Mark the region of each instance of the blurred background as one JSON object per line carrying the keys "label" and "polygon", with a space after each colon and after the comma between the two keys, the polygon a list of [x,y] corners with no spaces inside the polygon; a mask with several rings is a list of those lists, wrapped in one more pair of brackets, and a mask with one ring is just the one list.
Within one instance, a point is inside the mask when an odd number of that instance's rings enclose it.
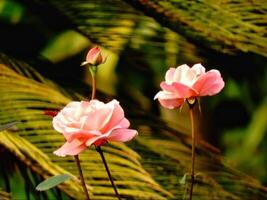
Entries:
{"label": "blurred background", "polygon": [[[202,98],[201,103],[202,112],[198,113],[199,133],[199,139],[204,140],[215,147],[209,147],[220,154],[225,158],[223,162],[247,175],[254,177],[263,185],[267,186],[267,81],[267,3],[263,0],[242,0],[232,1],[228,0],[190,1],[170,0],[166,1],[102,0],[80,0],[70,1],[50,0],[46,1],[34,0],[0,0],[0,32],[1,64],[14,63],[13,59],[22,61],[30,65],[45,78],[51,80],[60,87],[76,94],[75,98],[82,96],[89,98],[90,92],[90,73],[80,65],[85,58],[88,49],[99,44],[108,60],[98,70],[97,86],[100,98],[109,99],[115,96],[130,111],[125,115],[135,119],[134,110],[139,110],[152,116],[161,117],[166,125],[184,135],[190,134],[189,119],[186,105],[182,110],[168,110],[160,107],[158,102],[153,100],[166,71],[170,67],[175,67],[185,63],[191,66],[196,63],[200,63],[209,70],[214,68],[220,70],[226,86],[221,93],[215,96]],[[12,192],[19,200],[24,190],[24,186],[16,185],[16,189],[12,188],[12,184],[18,184],[23,177],[15,173],[8,178],[2,168],[0,187],[8,192]],[[2,147],[0,165],[4,166],[3,162],[7,163],[4,168],[12,169],[12,159],[16,159]],[[140,127],[136,119],[134,126]],[[0,85],[1,89],[9,86]],[[1,120],[1,125],[7,122]],[[144,116],[144,120],[150,121]],[[4,110],[1,115],[5,115]]]}

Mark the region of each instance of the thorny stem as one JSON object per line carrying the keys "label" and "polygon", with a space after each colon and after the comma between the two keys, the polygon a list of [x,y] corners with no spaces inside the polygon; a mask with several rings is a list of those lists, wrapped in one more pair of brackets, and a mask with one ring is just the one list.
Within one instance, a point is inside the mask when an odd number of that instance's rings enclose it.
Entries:
{"label": "thorny stem", "polygon": [[120,196],[118,192],[115,184],[112,177],[108,166],[102,150],[100,146],[97,146],[96,149],[99,153],[101,157],[105,167],[107,173],[109,177],[109,179],[111,183],[115,193],[118,199],[119,200],[121,200]]}
{"label": "thorny stem", "polygon": [[192,104],[190,105],[189,103],[190,110],[189,108],[190,112],[191,125],[192,139],[192,150],[191,167],[191,182],[190,191],[190,195],[189,199],[192,200],[193,192],[194,180],[194,176],[195,154],[195,143],[196,141],[195,136],[195,132],[194,115],[193,109],[195,102],[192,106]]}
{"label": "thorny stem", "polygon": [[79,173],[82,185],[86,198],[86,200],[90,200],[89,194],[86,186],[83,174],[80,163],[79,157],[80,156],[76,155],[74,156],[75,160]]}

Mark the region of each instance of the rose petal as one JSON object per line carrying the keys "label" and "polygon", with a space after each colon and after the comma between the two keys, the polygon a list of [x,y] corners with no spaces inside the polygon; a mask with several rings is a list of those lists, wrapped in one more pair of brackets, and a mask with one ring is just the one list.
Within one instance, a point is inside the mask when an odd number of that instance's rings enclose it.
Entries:
{"label": "rose petal", "polygon": [[182,106],[185,101],[185,99],[158,99],[160,103],[162,106],[167,108],[170,109],[178,108]]}
{"label": "rose petal", "polygon": [[82,117],[80,116],[83,116],[85,109],[89,106],[89,102],[83,101],[81,101],[79,105],[80,106],[78,106],[73,110],[70,111],[69,115],[70,117],[74,117],[75,120],[80,121],[78,120]]}
{"label": "rose petal", "polygon": [[190,67],[190,69],[184,72],[183,75],[182,80],[181,78],[181,83],[190,87],[191,86],[192,86],[195,81],[197,77],[197,75],[194,70],[193,71]]}
{"label": "rose petal", "polygon": [[[110,141],[125,142],[131,140],[134,136],[138,134],[136,130],[124,128],[120,128],[118,125],[116,128],[111,131],[108,132],[108,133],[97,136],[91,138],[86,141],[86,146],[90,146],[93,144],[97,145],[97,146],[102,144],[106,142],[104,141]],[[126,121],[122,122],[125,123]]]}
{"label": "rose petal", "polygon": [[217,70],[211,70],[201,76],[199,78],[192,87],[197,91],[199,96],[203,96],[210,95],[208,96],[214,95],[220,92],[224,86],[224,82],[219,71]]}
{"label": "rose petal", "polygon": [[111,107],[112,108],[112,112],[111,112],[112,114],[110,118],[107,118],[108,122],[106,122],[106,123],[102,130],[100,130],[104,133],[116,126],[121,122],[124,117],[124,112],[121,106],[120,106],[118,101],[114,100],[110,102],[107,105]]}
{"label": "rose petal", "polygon": [[107,138],[108,141],[125,142],[130,141],[132,139],[138,134],[136,130],[128,129],[124,129],[120,128],[122,129],[116,129],[112,131],[112,132]]}
{"label": "rose petal", "polygon": [[100,139],[105,138],[107,137],[104,135],[99,135],[101,136],[96,136],[91,138],[87,140],[85,144],[87,145],[85,146],[90,146],[98,140],[102,140]]}
{"label": "rose petal", "polygon": [[173,79],[173,82],[179,82],[184,83],[182,82],[183,78],[183,77],[187,76],[185,75],[190,69],[190,67],[188,65],[184,64],[176,68]]}
{"label": "rose petal", "polygon": [[206,70],[204,66],[203,66],[199,63],[194,65],[193,65],[191,69],[193,72],[194,70],[194,73],[198,76],[199,76],[205,73]]}
{"label": "rose petal", "polygon": [[195,96],[197,94],[195,90],[194,89],[187,86],[183,84],[178,82],[174,82],[170,85],[165,83],[166,82],[162,82],[160,85],[162,89],[168,91],[168,92],[176,94],[176,98],[187,98]]}
{"label": "rose petal", "polygon": [[72,155],[77,155],[86,149],[88,147],[83,143],[85,142],[76,139],[71,142],[66,142],[65,144],[55,151],[53,153],[58,156],[65,157],[63,156],[69,155],[74,156]]}
{"label": "rose petal", "polygon": [[113,108],[106,106],[102,108],[97,110],[94,110],[87,114],[87,116],[85,119],[82,123],[82,129],[91,130],[101,130],[109,121],[112,115],[112,112]]}
{"label": "rose petal", "polygon": [[218,81],[216,82],[212,85],[209,86],[211,87],[206,87],[204,91],[204,89],[200,92],[200,96],[208,96],[206,95],[210,96],[218,94],[222,89],[224,86],[224,82],[222,81]]}
{"label": "rose petal", "polygon": [[166,72],[165,79],[165,80],[167,84],[171,84],[173,81],[174,74],[175,72],[175,68],[171,68]]}
{"label": "rose petal", "polygon": [[101,132],[92,130],[88,131],[89,130],[79,130],[70,134],[63,134],[65,138],[68,142],[70,142],[75,139],[83,140],[87,140],[93,137],[97,136],[102,135]]}
{"label": "rose petal", "polygon": [[66,126],[65,128],[64,126],[64,133],[68,134],[72,134],[78,132],[79,132],[80,129],[79,128],[75,128]]}
{"label": "rose petal", "polygon": [[118,123],[117,127],[122,128],[128,128],[130,125],[129,119],[128,121],[126,118],[124,118]]}
{"label": "rose petal", "polygon": [[63,128],[64,128],[58,120],[57,118],[56,120],[55,116],[52,121],[53,128],[57,131],[61,133],[65,132],[64,131]]}
{"label": "rose petal", "polygon": [[155,95],[154,100],[157,99],[175,99],[179,98],[179,95],[178,94],[173,92],[174,93],[170,92],[164,91],[160,91]]}
{"label": "rose petal", "polygon": [[63,133],[65,128],[65,124],[69,122],[68,121],[62,113],[61,111],[57,114],[58,115],[54,117],[52,121],[53,127],[55,130],[61,133]]}
{"label": "rose petal", "polygon": [[85,109],[86,110],[85,113],[87,113],[91,111],[92,110],[96,110],[104,108],[106,104],[98,100],[94,99],[89,102],[89,105],[86,106]]}
{"label": "rose petal", "polygon": [[91,49],[90,49],[86,57],[86,61],[91,64],[94,65],[96,65],[102,62],[102,60],[101,51],[99,47],[95,47]]}

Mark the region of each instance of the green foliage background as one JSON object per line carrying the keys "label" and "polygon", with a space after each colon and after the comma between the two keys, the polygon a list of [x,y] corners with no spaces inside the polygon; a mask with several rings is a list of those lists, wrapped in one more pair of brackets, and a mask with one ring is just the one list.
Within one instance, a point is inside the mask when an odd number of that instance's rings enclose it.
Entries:
{"label": "green foliage background", "polygon": [[[9,193],[16,199],[83,199],[81,190],[75,178],[46,193],[36,192],[34,188],[44,178],[61,173],[67,173],[75,177],[77,173],[72,158],[58,158],[51,153],[63,143],[63,137],[51,129],[51,118],[43,115],[43,109],[59,109],[73,99],[88,99],[90,92],[90,77],[86,69],[79,67],[89,48],[96,44],[100,45],[108,58],[106,63],[99,69],[97,86],[99,90],[97,97],[106,102],[115,97],[119,99],[134,127],[139,130],[139,136],[133,141],[127,144],[112,144],[104,148],[121,195],[127,199],[186,199],[187,182],[180,184],[183,177],[190,169],[190,133],[187,109],[170,111],[162,108],[152,100],[167,69],[184,63],[191,64],[200,62],[209,69],[218,68],[223,75],[226,85],[222,93],[216,96],[202,99],[202,114],[198,114],[200,127],[197,156],[197,169],[198,173],[195,199],[267,199],[267,190],[263,185],[267,185],[266,132],[267,120],[266,116],[267,104],[266,100],[267,82],[266,58],[267,54],[267,7],[263,0],[218,1],[140,0],[87,0],[64,1],[54,0],[43,1],[35,0],[24,0],[18,1],[0,0],[0,48],[0,125],[15,121],[21,121],[15,127],[0,132],[0,189],[0,199],[10,199]],[[94,199],[115,199],[99,157],[92,147],[82,155],[82,164],[85,170],[86,180]]]}

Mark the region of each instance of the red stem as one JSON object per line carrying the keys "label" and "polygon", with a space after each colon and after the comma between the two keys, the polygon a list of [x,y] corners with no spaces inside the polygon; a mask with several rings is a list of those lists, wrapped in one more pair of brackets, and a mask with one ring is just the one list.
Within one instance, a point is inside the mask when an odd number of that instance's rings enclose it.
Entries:
{"label": "red stem", "polygon": [[110,171],[105,158],[102,150],[100,146],[97,146],[96,149],[99,153],[101,157],[105,167],[107,173],[110,181],[111,183],[117,198],[119,199],[117,200],[121,200],[120,196],[117,190],[116,186],[114,182]]}
{"label": "red stem", "polygon": [[82,185],[86,198],[86,200],[90,200],[89,194],[87,189],[83,174],[80,163],[79,157],[80,156],[76,155],[74,156],[75,160],[79,173]]}

